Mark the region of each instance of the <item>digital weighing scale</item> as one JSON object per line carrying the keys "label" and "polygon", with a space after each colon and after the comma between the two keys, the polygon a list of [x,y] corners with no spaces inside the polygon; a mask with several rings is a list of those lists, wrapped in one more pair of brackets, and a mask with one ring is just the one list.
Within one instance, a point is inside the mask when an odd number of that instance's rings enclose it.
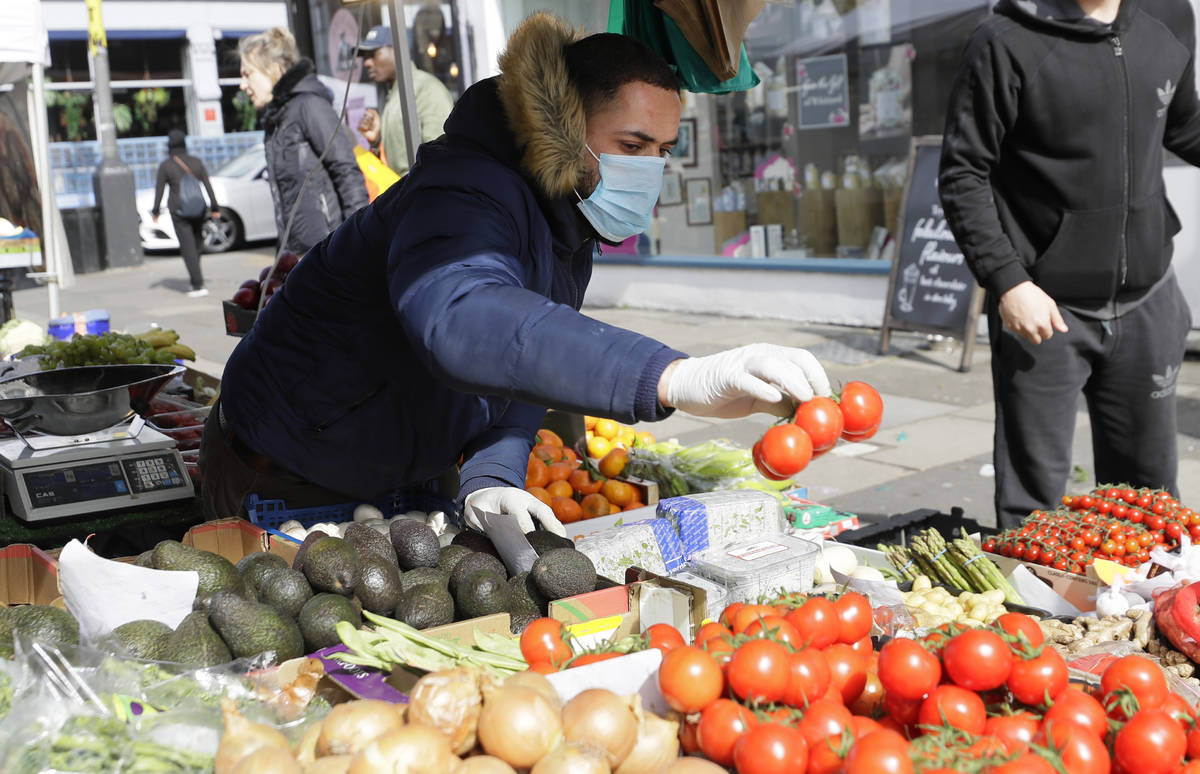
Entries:
{"label": "digital weighing scale", "polygon": [[[81,437],[29,436],[0,439],[0,467],[10,509],[19,518],[26,521],[46,520],[194,497],[194,489],[173,439],[148,427],[133,428],[144,423],[139,418],[116,429]],[[31,442],[43,448],[32,448]]]}
{"label": "digital weighing scale", "polygon": [[173,439],[148,427],[136,412],[143,413],[158,390],[185,369],[174,365],[109,365],[50,370],[0,380],[0,418],[12,435],[0,438],[0,467],[11,512],[25,521],[47,520],[194,497],[194,489]]}

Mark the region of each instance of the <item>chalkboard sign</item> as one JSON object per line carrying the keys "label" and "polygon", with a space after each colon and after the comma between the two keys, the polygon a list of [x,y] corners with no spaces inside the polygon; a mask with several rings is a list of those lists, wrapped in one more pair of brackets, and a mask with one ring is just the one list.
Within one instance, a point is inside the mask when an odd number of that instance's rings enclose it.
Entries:
{"label": "chalkboard sign", "polygon": [[796,63],[796,87],[798,110],[797,129],[810,129],[849,126],[849,92],[847,58],[845,54],[800,59]]}
{"label": "chalkboard sign", "polygon": [[886,300],[880,346],[881,352],[887,352],[891,329],[912,330],[946,335],[963,341],[963,352],[960,370],[968,371],[973,351],[977,321],[984,294],[969,270],[949,228],[938,197],[937,179],[941,148],[941,136],[927,136],[913,139],[909,162],[909,173],[902,201],[897,247]]}

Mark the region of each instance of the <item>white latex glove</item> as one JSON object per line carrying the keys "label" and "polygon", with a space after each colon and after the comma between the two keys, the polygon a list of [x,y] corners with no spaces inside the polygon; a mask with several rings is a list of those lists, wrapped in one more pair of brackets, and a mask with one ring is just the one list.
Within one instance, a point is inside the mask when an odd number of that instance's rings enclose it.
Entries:
{"label": "white latex glove", "polygon": [[672,363],[664,373],[666,404],[695,415],[725,418],[736,418],[759,412],[782,416],[790,415],[799,403],[816,396],[828,396],[831,392],[828,378],[818,360],[807,350],[760,343],[745,346],[708,356],[683,359]]}
{"label": "white latex glove", "polygon": [[555,516],[551,508],[533,495],[517,487],[491,487],[478,490],[467,496],[464,503],[464,518],[467,525],[479,531],[486,532],[482,516],[483,512],[507,515],[515,519],[518,527],[523,534],[535,530],[534,518],[540,523],[541,528],[565,538],[565,529]]}

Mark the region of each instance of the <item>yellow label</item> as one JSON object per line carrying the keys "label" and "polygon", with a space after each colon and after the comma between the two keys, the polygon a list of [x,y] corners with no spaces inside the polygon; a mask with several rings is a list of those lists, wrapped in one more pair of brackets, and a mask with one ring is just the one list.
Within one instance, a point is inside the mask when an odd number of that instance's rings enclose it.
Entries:
{"label": "yellow label", "polygon": [[1095,573],[1097,578],[1107,585],[1111,585],[1113,581],[1116,577],[1125,577],[1133,568],[1108,560],[1096,558],[1091,567]]}

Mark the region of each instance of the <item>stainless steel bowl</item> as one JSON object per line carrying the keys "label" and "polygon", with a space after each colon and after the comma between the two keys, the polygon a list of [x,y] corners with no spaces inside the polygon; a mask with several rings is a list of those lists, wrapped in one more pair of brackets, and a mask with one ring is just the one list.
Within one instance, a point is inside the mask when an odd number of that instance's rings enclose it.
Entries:
{"label": "stainless steel bowl", "polygon": [[37,372],[0,380],[0,416],[19,432],[36,431],[57,435],[77,435],[109,428],[137,413],[146,413],[152,398],[174,377],[185,371],[180,365],[130,364],[79,367]]}

